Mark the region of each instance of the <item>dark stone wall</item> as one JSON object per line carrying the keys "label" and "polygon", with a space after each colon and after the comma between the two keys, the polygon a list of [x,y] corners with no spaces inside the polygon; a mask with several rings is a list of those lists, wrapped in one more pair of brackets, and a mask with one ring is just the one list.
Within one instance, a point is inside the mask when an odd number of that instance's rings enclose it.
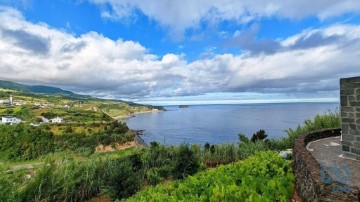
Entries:
{"label": "dark stone wall", "polygon": [[351,193],[333,192],[332,190],[334,183],[338,186],[345,186],[339,182],[333,181],[328,184],[324,184],[321,179],[321,166],[312,155],[306,148],[306,146],[309,142],[328,137],[339,136],[341,132],[341,129],[327,129],[318,131],[307,134],[300,135],[295,141],[293,151],[293,167],[295,175],[295,187],[298,193],[303,200],[311,202],[316,201],[360,201],[360,193],[359,188],[355,187],[351,187]]}
{"label": "dark stone wall", "polygon": [[346,78],[340,79],[340,103],[341,107],[342,129],[342,145],[343,155],[347,157],[360,160],[360,77],[354,77],[352,78]]}

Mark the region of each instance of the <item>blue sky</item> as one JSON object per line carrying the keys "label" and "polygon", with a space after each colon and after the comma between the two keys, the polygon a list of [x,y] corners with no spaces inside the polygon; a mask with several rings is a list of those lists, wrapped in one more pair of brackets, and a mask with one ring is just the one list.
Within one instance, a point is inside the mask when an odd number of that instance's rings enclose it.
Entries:
{"label": "blue sky", "polygon": [[289,2],[274,0],[267,1],[263,0],[221,1],[216,0],[182,1],[159,0],[155,1],[126,0],[122,1],[110,0],[0,0],[0,18],[3,23],[0,27],[0,78],[30,84],[43,84],[57,86],[77,92],[107,98],[115,98],[153,104],[241,103],[250,102],[317,101],[338,101],[338,78],[360,75],[360,62],[355,58],[360,58],[360,4],[357,0],[323,1],[296,0]]}

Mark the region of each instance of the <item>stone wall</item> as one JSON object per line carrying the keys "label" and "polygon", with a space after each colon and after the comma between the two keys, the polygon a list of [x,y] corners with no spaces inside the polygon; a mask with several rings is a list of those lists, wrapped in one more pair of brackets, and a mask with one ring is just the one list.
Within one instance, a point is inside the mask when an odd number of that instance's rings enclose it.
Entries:
{"label": "stone wall", "polygon": [[360,77],[355,77],[351,78],[346,78],[340,79],[340,103],[341,107],[342,129],[342,144],[343,156],[350,158],[356,159],[360,160]]}
{"label": "stone wall", "polygon": [[324,138],[336,136],[340,136],[340,129],[328,129],[314,132],[307,134],[300,135],[295,141],[293,151],[293,167],[295,175],[295,187],[297,191],[301,198],[305,201],[359,201],[360,194],[359,188],[355,187],[351,187],[351,193],[336,192],[332,192],[332,188],[335,183],[338,186],[343,186],[340,182],[334,181],[328,184],[324,184],[321,180],[321,166],[312,155],[306,148],[306,146],[309,142]]}

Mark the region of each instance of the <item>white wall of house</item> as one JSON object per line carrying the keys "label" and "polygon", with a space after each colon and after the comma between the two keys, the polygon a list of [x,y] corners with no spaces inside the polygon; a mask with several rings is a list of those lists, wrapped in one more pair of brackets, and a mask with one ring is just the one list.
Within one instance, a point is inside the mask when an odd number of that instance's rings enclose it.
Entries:
{"label": "white wall of house", "polygon": [[58,117],[51,119],[51,122],[54,123],[62,123],[63,121],[64,120],[60,117]]}
{"label": "white wall of house", "polygon": [[14,124],[17,124],[21,122],[21,119],[19,119],[15,117],[2,117],[2,123],[5,124],[12,124],[10,125]]}

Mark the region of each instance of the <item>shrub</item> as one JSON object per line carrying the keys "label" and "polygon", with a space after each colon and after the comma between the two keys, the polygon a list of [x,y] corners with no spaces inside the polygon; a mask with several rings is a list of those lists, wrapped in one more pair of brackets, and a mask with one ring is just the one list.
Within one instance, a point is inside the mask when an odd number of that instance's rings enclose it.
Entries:
{"label": "shrub", "polygon": [[176,161],[173,173],[174,177],[180,179],[188,175],[191,175],[195,173],[199,170],[200,166],[198,159],[196,159],[194,152],[190,149],[188,145],[180,145],[179,148],[179,152],[178,152]]}
{"label": "shrub", "polygon": [[126,198],[136,193],[140,188],[140,179],[138,174],[134,172],[132,168],[132,164],[128,161],[123,159],[115,159],[106,161],[104,167],[105,167],[104,171],[104,177],[102,175],[103,183],[108,190],[110,195],[112,199]]}
{"label": "shrub", "polygon": [[146,177],[148,182],[152,185],[154,185],[158,183],[163,179],[160,175],[157,168],[151,168],[153,169],[149,169],[146,173]]}
{"label": "shrub", "polygon": [[283,159],[275,152],[260,152],[245,160],[237,163],[219,167],[201,172],[195,175],[182,180],[178,180],[166,185],[159,185],[142,191],[125,201],[216,201],[289,201],[292,192],[294,176],[293,176],[290,162]]}

